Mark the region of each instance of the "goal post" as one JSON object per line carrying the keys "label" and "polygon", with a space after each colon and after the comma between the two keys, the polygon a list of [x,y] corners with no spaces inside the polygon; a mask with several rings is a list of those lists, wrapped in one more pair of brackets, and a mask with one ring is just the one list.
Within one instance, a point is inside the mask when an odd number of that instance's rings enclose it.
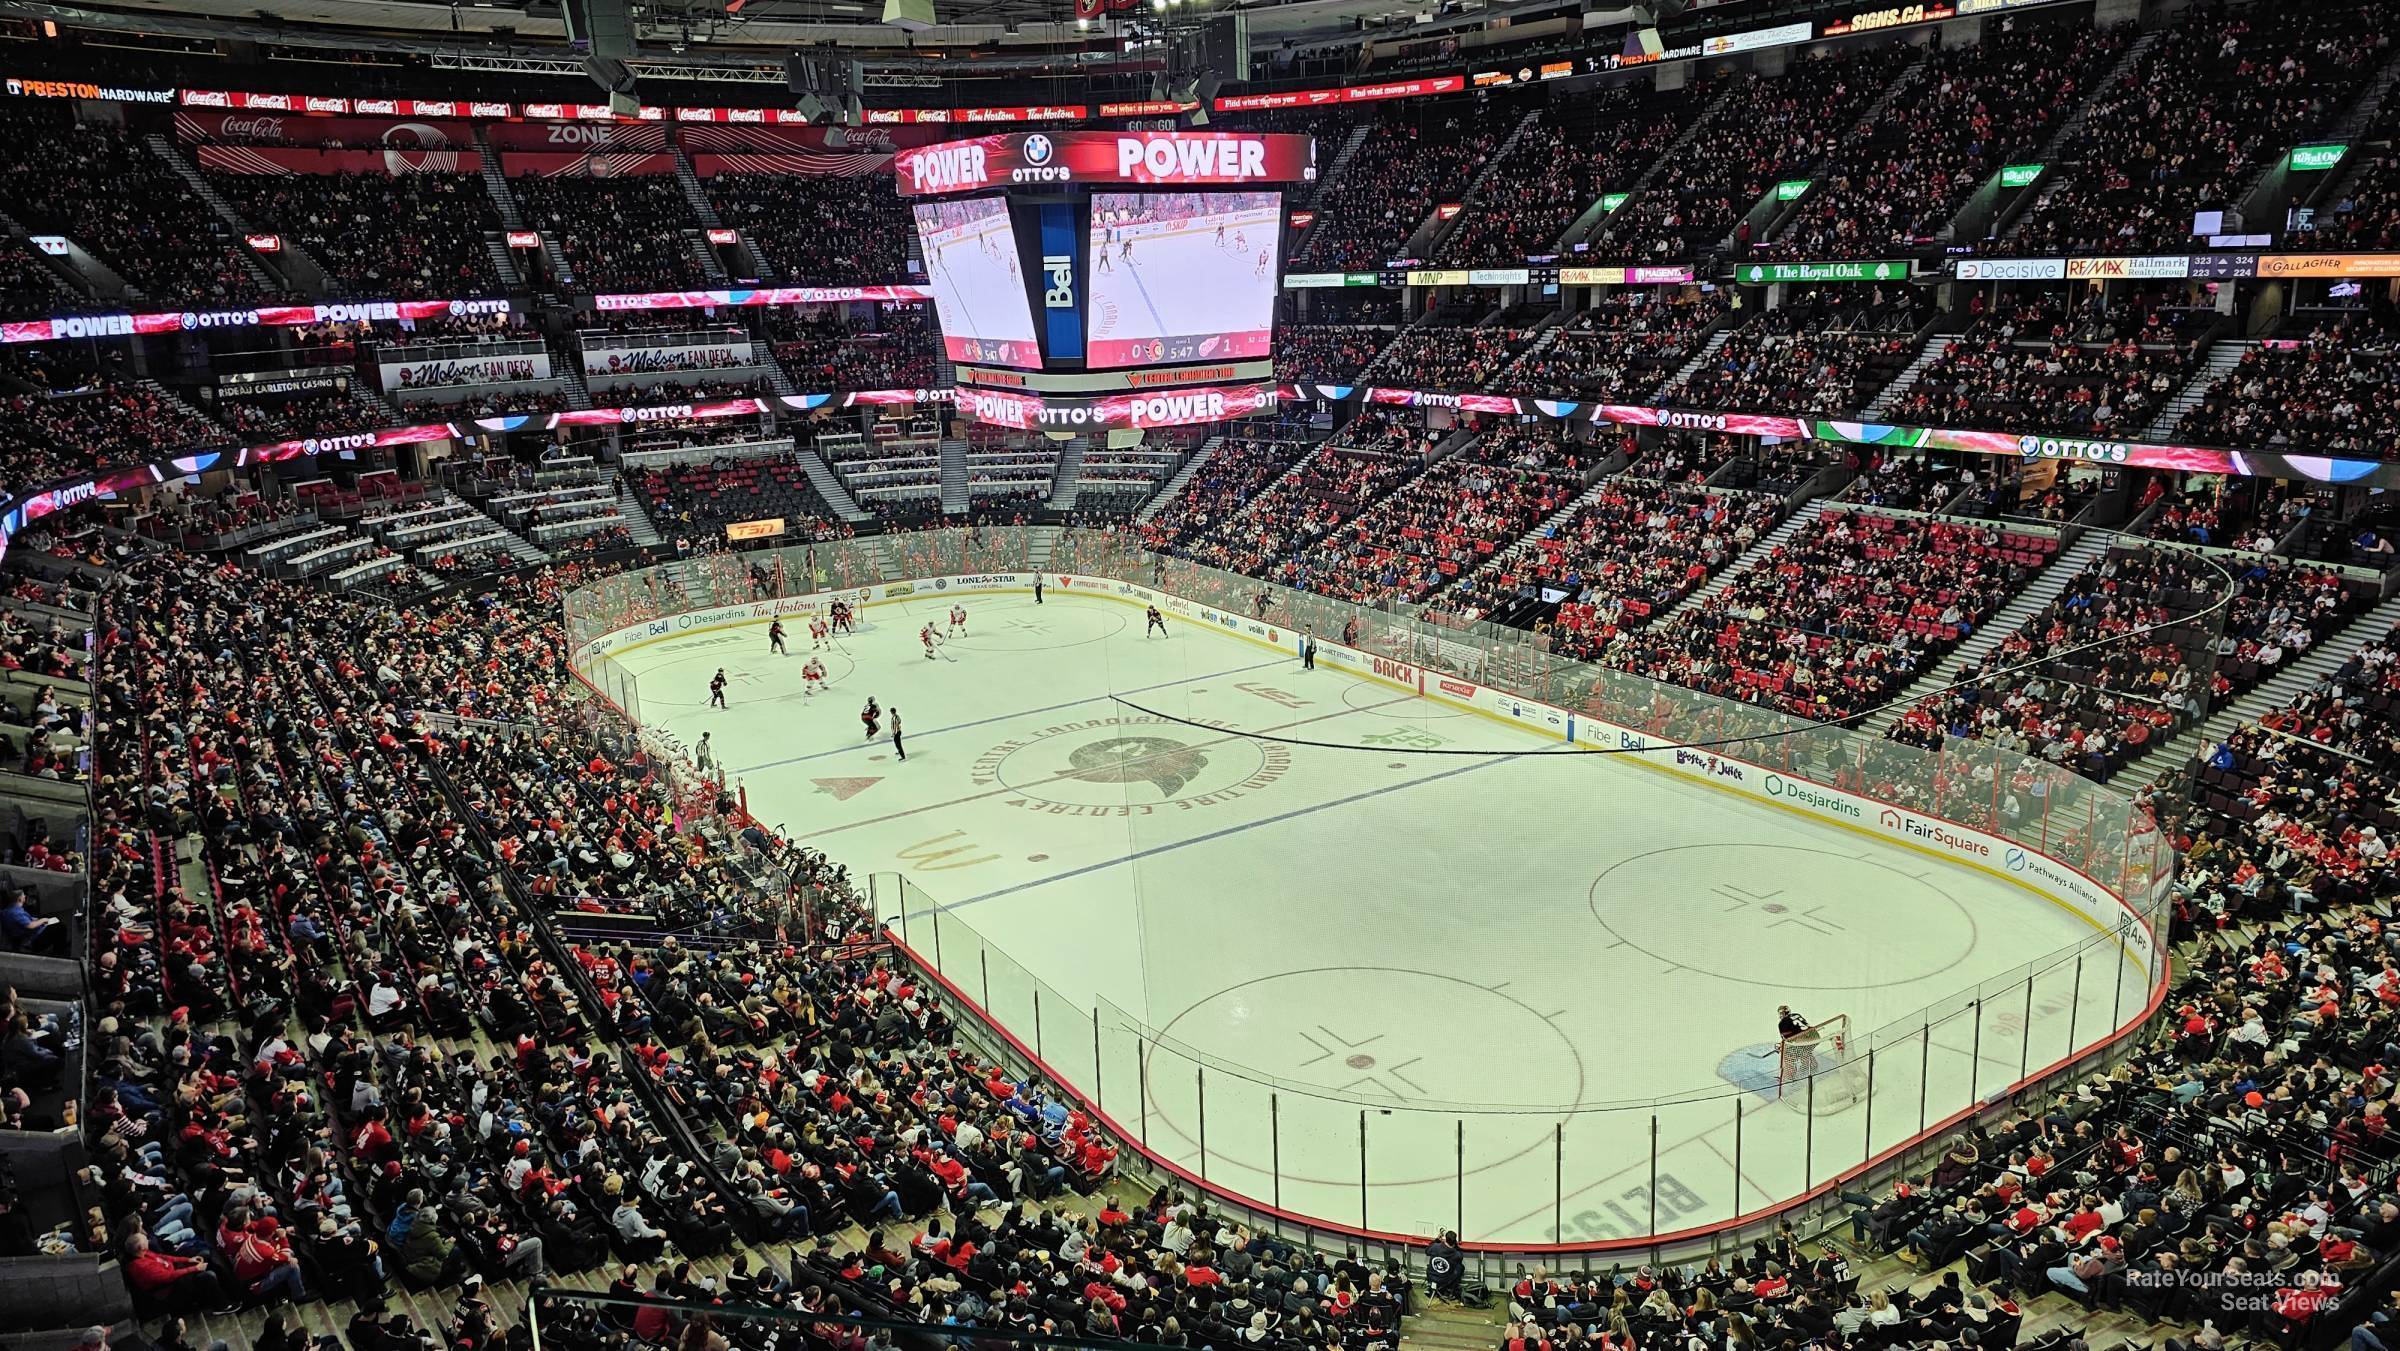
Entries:
{"label": "goal post", "polygon": [[1809,1028],[1781,1040],[1778,1049],[1778,1100],[1801,1110],[1821,1112],[1842,1110],[1863,1095],[1866,1089],[1865,1057],[1853,1042],[1849,1015],[1836,1013],[1819,1020]]}

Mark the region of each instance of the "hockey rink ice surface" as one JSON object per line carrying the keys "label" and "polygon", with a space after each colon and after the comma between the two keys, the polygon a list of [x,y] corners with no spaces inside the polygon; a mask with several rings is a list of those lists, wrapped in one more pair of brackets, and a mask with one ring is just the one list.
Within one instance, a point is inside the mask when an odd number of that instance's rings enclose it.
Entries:
{"label": "hockey rink ice surface", "polygon": [[[827,660],[830,690],[803,696],[806,620],[788,623],[791,656],[770,656],[764,621],[658,640],[623,653],[646,721],[690,745],[704,734],[760,819],[864,875],[900,873],[941,913],[906,915],[906,940],[953,980],[1151,1150],[1239,1195],[1333,1223],[1416,1234],[1457,1226],[1468,1239],[1585,1242],[1698,1227],[1795,1196],[2103,1034],[2142,1004],[2140,970],[2078,916],[1997,877],[1604,755],[1585,754],[1481,716],[1170,616],[1167,638],[1146,638],[1139,606],[1051,593],[968,596],[969,630],[926,661],[917,631],[962,598],[937,594],[875,604]],[[1808,1111],[1775,1091],[1775,1011],[1785,1002],[1815,1019],[1846,1013],[1855,1035],[1909,1019],[1906,1040],[1878,1043],[1871,1095]],[[858,711],[870,695],[905,719],[907,761],[864,737]],[[2014,973],[2013,992],[1957,1018],[1976,986]],[[709,709],[706,685],[722,665],[731,707]],[[2083,948],[2028,983],[2020,969]],[[1239,732],[1337,744],[1283,745]],[[903,903],[878,891],[889,923]]]}

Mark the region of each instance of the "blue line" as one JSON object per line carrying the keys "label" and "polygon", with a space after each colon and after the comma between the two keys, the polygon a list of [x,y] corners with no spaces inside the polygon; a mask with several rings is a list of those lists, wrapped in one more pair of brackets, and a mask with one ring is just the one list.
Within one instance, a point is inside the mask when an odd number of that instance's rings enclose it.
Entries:
{"label": "blue line", "polygon": [[1163,853],[1213,841],[1243,832],[1492,767],[1496,764],[1512,762],[1519,757],[1497,752],[1493,759],[1483,760],[1454,769],[1261,818],[1180,841],[1168,843],[972,897],[950,904],[932,906],[935,911],[954,911],[980,902],[997,899]]}
{"label": "blue line", "polygon": [[1162,337],[1166,335],[1167,326],[1155,303],[1149,295],[1146,286],[1140,279],[1138,272],[1129,263],[1126,270],[1130,275],[1146,307],[1152,315],[1156,328]]}
{"label": "blue line", "polygon": [[[1125,691],[1116,691],[1037,708],[1014,711],[965,723],[946,726],[919,735],[920,741],[944,733],[973,728],[1011,719],[1056,711],[1113,698],[1126,693],[1139,693],[1168,688],[1195,680],[1216,678],[1284,664],[1289,656],[1215,672],[1183,677]],[[735,774],[745,774],[835,755],[852,753],[860,748],[856,745],[846,745],[829,750],[767,762],[731,770]]]}

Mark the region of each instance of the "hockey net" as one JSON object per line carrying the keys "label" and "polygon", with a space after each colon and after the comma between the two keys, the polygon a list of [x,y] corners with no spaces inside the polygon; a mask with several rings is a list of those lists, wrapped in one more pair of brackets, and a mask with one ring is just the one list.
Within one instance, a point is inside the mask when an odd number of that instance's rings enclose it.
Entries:
{"label": "hockey net", "polygon": [[1804,1111],[1824,1112],[1840,1110],[1860,1098],[1866,1090],[1865,1056],[1853,1043],[1849,1015],[1839,1013],[1822,1019],[1804,1031],[1782,1039],[1778,1049],[1778,1100]]}

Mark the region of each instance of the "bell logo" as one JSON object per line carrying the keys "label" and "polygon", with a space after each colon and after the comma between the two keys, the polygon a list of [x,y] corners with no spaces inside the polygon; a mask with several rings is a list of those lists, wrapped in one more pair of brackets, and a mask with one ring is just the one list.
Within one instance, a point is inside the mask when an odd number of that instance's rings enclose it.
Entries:
{"label": "bell logo", "polygon": [[1149,139],[1128,136],[1118,139],[1117,162],[1120,179],[1166,182],[1190,182],[1264,178],[1266,174],[1266,145],[1257,139],[1232,137]]}

